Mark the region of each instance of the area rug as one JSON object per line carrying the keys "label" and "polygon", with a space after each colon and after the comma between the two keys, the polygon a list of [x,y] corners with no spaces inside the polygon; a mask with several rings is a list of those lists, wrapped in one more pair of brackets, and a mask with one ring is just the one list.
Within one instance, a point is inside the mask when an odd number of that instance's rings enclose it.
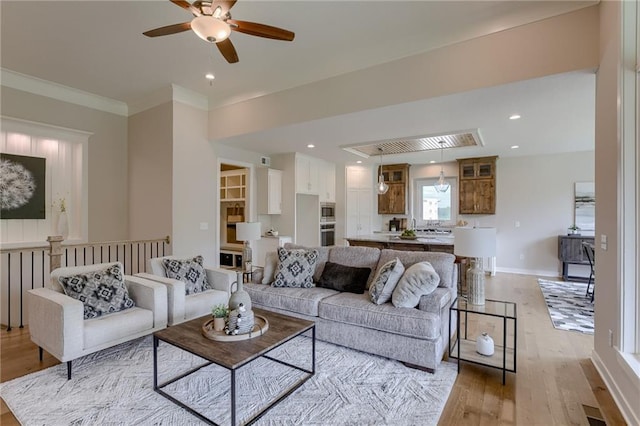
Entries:
{"label": "area rug", "polygon": [[552,281],[539,278],[538,282],[544,296],[553,325],[557,329],[580,332],[587,334],[594,334],[594,305],[591,301],[591,297],[586,295],[587,283]]}
{"label": "area rug", "polygon": [[[443,362],[434,374],[406,367],[398,362],[318,341],[316,345],[316,374],[301,387],[269,411],[254,424],[261,425],[436,425],[448,398],[457,374],[455,364]],[[62,364],[0,384],[0,394],[22,425],[203,425],[199,419],[153,391],[153,354],[151,337],[144,337],[73,361],[73,379],[66,380],[66,365]],[[229,373],[220,367],[211,365],[163,389],[220,424],[230,424]],[[284,393],[284,387],[304,374],[271,361],[261,358],[236,371],[238,419],[242,421],[260,410],[268,398]],[[158,350],[159,382],[163,382],[204,363],[202,359],[161,342]],[[310,364],[310,338],[299,337],[278,348],[272,355],[308,368]]]}

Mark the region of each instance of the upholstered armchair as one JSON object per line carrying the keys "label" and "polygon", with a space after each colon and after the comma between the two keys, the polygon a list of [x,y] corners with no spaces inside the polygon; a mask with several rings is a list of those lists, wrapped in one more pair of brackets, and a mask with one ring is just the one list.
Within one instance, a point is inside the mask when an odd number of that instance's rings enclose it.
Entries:
{"label": "upholstered armchair", "polygon": [[29,290],[27,296],[29,329],[32,341],[39,347],[40,361],[45,350],[62,362],[67,362],[67,378],[71,380],[72,360],[97,351],[149,334],[166,327],[167,323],[167,296],[166,287],[156,282],[137,277],[124,275],[124,269],[120,262],[84,266],[58,268],[51,272],[50,281],[45,287]]}
{"label": "upholstered armchair", "polygon": [[[219,268],[213,268],[202,266],[202,257],[198,256],[189,258],[185,258],[173,256],[164,257],[152,258],[147,261],[147,272],[136,274],[136,276],[162,283],[167,287],[168,303],[168,325],[174,325],[189,320],[210,314],[213,306],[220,304],[228,305],[232,285],[236,280],[236,272]],[[199,281],[203,272],[206,277],[209,289],[197,285],[197,292],[187,291],[188,287]]]}

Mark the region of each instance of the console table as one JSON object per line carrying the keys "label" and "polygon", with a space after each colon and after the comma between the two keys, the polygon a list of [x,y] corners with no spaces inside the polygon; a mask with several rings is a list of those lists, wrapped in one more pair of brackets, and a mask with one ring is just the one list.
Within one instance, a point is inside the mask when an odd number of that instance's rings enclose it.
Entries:
{"label": "console table", "polygon": [[587,282],[589,277],[575,276],[568,276],[568,267],[570,264],[585,265],[589,265],[588,259],[586,257],[582,244],[583,242],[587,242],[593,245],[595,242],[595,236],[570,235],[560,235],[558,238],[558,257],[562,264],[562,277],[564,281],[572,281]]}

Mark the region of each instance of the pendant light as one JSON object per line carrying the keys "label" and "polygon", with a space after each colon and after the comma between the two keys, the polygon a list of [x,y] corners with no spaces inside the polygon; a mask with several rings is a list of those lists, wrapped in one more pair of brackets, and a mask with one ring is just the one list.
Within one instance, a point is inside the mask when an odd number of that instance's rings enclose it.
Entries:
{"label": "pendant light", "polygon": [[438,192],[442,193],[447,192],[450,187],[450,184],[445,180],[443,168],[443,146],[445,142],[443,141],[439,141],[441,153],[441,170],[439,176],[439,178],[436,184],[434,184],[434,189]]}
{"label": "pendant light", "polygon": [[376,187],[377,189],[377,193],[381,195],[386,194],[388,190],[389,189],[388,184],[385,183],[383,174],[382,169],[382,148],[378,148],[378,150],[380,154],[380,168],[378,180],[378,183]]}

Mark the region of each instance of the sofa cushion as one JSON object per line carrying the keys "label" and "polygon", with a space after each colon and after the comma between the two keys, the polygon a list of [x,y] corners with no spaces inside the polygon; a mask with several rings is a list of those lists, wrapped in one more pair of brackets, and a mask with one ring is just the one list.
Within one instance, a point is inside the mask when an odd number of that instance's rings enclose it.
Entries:
{"label": "sofa cushion", "polygon": [[359,267],[365,267],[370,268],[371,272],[367,280],[366,288],[369,288],[375,274],[376,267],[378,263],[380,255],[380,249],[371,247],[351,246],[346,247],[334,246],[330,248],[328,262],[338,263],[346,266]]}
{"label": "sofa cushion", "polygon": [[430,294],[437,288],[440,280],[432,265],[428,262],[419,262],[407,268],[397,285],[392,294],[392,302],[395,307],[414,308],[419,304],[421,296]]}
{"label": "sofa cushion", "polygon": [[263,307],[267,309],[271,308],[283,310],[311,316],[318,316],[318,303],[325,298],[339,293],[334,290],[319,287],[307,288],[282,288],[250,283],[245,283],[243,287],[249,294],[251,298],[253,306]]}
{"label": "sofa cushion", "polygon": [[455,257],[453,254],[438,252],[403,251],[387,249],[381,251],[379,264],[381,265],[397,257],[403,264],[407,268],[416,263],[424,261],[428,261],[433,267],[440,278],[439,286],[444,287],[457,287],[457,282],[454,282],[456,268],[454,267]]}
{"label": "sofa cushion", "polygon": [[277,251],[278,255],[278,262],[272,286],[277,287],[296,287],[309,288],[314,286],[313,279],[313,273],[315,269],[315,265],[318,255],[318,251],[314,249],[307,250],[303,249],[298,249],[288,250],[279,246]]}
{"label": "sofa cushion", "polygon": [[369,294],[372,302],[378,304],[382,304],[387,302],[391,299],[393,291],[399,281],[405,270],[404,266],[400,260],[396,258],[384,264],[378,269],[369,289]]}
{"label": "sofa cushion", "polygon": [[348,292],[360,294],[365,291],[368,278],[371,272],[371,268],[361,267],[353,267],[331,262],[327,262],[320,279],[317,283],[317,286],[336,290],[342,292]]}
{"label": "sofa cushion", "polygon": [[277,266],[278,260],[278,255],[276,251],[267,252],[265,256],[265,263],[264,267],[262,271],[263,274],[262,279],[262,284],[271,284],[274,279],[275,270]]}
{"label": "sofa cushion", "polygon": [[212,287],[208,283],[206,271],[203,266],[203,256],[196,256],[196,257],[184,259],[166,258],[162,260],[163,265],[165,269],[166,277],[179,280],[185,283],[185,295],[200,293]]}
{"label": "sofa cushion", "polygon": [[152,330],[154,326],[154,316],[151,310],[136,307],[113,314],[84,321],[83,334],[83,349],[89,349],[106,344],[138,333],[142,333],[146,330]]}
{"label": "sofa cushion", "polygon": [[129,296],[127,288],[124,281],[123,268],[122,264],[118,262],[104,269],[97,269],[93,271],[76,275],[64,276],[60,276],[58,280],[66,295],[83,302],[84,306],[84,319],[90,319],[117,312],[131,308],[135,306],[134,302]]}
{"label": "sofa cushion", "polygon": [[391,304],[378,305],[371,303],[368,294],[339,293],[333,296],[322,299],[319,304],[319,317],[324,319],[402,335],[423,339],[434,339],[440,337],[441,320],[440,315],[416,309],[400,308],[395,307]]}
{"label": "sofa cushion", "polygon": [[[326,263],[328,260],[330,247],[312,247],[318,251],[318,258],[316,262],[316,266],[313,275],[313,282],[319,282],[320,278]],[[312,248],[293,243],[285,243],[283,248],[290,249],[305,249],[307,250]]]}

